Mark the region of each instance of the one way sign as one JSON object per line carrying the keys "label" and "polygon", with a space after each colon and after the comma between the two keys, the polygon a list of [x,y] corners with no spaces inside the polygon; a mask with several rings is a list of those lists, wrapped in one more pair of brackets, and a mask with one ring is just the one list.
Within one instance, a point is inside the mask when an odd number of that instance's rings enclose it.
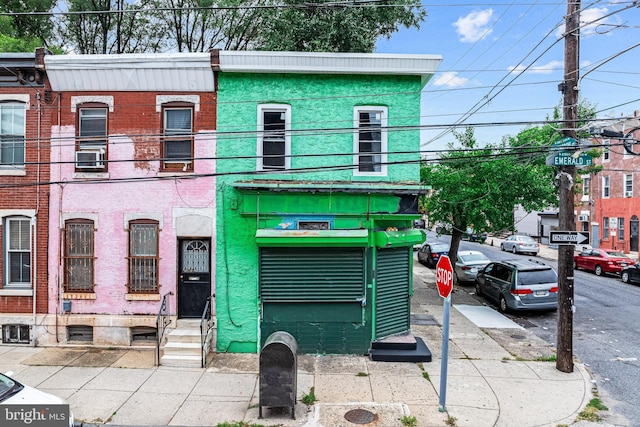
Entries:
{"label": "one way sign", "polygon": [[590,238],[589,232],[581,231],[551,231],[549,243],[554,244],[566,245],[581,244],[585,242],[589,242]]}

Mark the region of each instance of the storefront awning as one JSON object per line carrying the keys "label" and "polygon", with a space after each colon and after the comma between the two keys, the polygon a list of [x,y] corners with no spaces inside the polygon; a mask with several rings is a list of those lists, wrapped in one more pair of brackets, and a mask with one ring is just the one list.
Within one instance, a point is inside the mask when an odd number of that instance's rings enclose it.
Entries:
{"label": "storefront awning", "polygon": [[361,229],[355,230],[289,230],[259,229],[256,233],[256,242],[258,246],[296,246],[319,247],[366,247],[368,244],[368,230]]}
{"label": "storefront awning", "polygon": [[406,229],[408,230],[390,231],[379,231],[374,233],[376,247],[383,248],[390,248],[412,246],[424,242],[426,238],[426,234],[423,230],[413,229]]}

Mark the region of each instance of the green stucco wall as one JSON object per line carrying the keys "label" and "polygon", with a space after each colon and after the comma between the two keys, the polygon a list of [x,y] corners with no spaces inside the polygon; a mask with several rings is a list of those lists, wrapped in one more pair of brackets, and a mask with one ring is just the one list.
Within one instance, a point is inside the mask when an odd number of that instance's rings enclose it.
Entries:
{"label": "green stucco wall", "polygon": [[[281,228],[293,219],[318,219],[331,221],[335,228],[382,230],[388,226],[409,227],[415,215],[398,215],[399,196],[381,194],[321,193],[296,193],[261,191],[240,191],[232,186],[235,181],[254,179],[365,182],[374,181],[419,183],[419,156],[420,78],[416,76],[372,76],[235,74],[221,72],[217,74],[218,89],[217,192],[216,285],[217,350],[223,352],[258,352],[260,343],[260,306],[258,298],[258,248],[254,240],[257,228]],[[386,177],[354,176],[351,169],[332,171],[312,170],[317,167],[340,164],[348,166],[353,164],[353,107],[364,105],[387,106],[390,127],[414,126],[413,130],[393,131],[388,134],[389,151],[404,153],[389,155],[388,162],[399,162],[390,166]],[[293,133],[291,145],[292,155],[305,154],[291,159],[291,169],[310,169],[310,173],[282,173],[257,176],[251,173],[256,170],[256,141],[257,105],[266,103],[291,104],[292,130],[314,130],[307,133]],[[365,322],[371,315],[370,308],[364,308]]]}

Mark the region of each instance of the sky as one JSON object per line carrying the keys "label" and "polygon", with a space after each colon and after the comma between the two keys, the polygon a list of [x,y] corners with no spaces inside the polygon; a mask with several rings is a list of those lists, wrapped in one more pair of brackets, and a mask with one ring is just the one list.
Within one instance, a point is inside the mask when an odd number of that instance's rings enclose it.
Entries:
{"label": "sky", "polygon": [[[447,143],[457,142],[451,131],[453,124],[463,124],[453,130],[462,131],[466,125],[473,125],[476,139],[480,145],[500,143],[505,135],[514,136],[523,129],[553,116],[554,107],[561,107],[563,98],[557,87],[564,77],[564,41],[562,37],[567,3],[559,0],[437,0],[422,3],[428,14],[420,29],[402,28],[388,39],[379,39],[375,53],[436,54],[443,56],[443,60],[437,72],[424,88],[422,95],[422,151],[447,149]],[[579,46],[579,99],[594,105],[598,118],[609,119],[640,114],[640,6],[633,6],[631,1],[586,1],[581,2],[581,28]]]}

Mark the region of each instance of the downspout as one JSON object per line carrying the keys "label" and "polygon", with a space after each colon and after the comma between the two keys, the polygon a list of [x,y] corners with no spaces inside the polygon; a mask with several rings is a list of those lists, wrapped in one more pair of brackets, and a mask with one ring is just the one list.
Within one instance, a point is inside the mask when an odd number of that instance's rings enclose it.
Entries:
{"label": "downspout", "polygon": [[33,289],[32,298],[33,303],[32,336],[32,342],[33,348],[37,346],[36,332],[37,314],[37,290],[38,286],[37,263],[38,259],[37,228],[37,217],[39,213],[40,201],[40,189],[41,153],[41,96],[40,92],[36,92],[37,108],[37,157],[36,202],[36,210],[31,222],[33,233],[33,243],[34,247],[33,254],[33,278],[32,285]]}

